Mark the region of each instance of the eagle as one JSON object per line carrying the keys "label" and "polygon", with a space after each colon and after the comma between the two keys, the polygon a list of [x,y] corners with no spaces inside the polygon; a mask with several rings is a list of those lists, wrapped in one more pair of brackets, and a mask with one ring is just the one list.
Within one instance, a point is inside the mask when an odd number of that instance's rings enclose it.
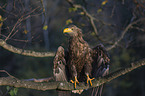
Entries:
{"label": "eagle", "polygon": [[[53,72],[56,79],[56,81],[69,81],[72,83],[74,83],[74,88],[76,88],[76,87],[79,82],[84,82],[85,80],[88,85],[89,83],[91,87],[92,85],[92,81],[95,77],[96,78],[107,75],[109,71],[109,62],[110,60],[108,54],[106,50],[102,44],[100,44],[93,48],[90,48],[89,45],[83,38],[82,30],[76,26],[75,25],[71,25],[69,26],[63,30],[63,33],[69,38],[69,42],[68,49],[65,50],[62,46],[59,47],[56,53],[53,63],[54,63],[54,67]],[[94,90],[93,88],[92,94],[96,94],[95,95],[99,92],[95,93],[94,92],[95,88]],[[99,90],[102,90],[102,88],[100,89],[97,88],[97,90],[95,92]],[[101,94],[100,92],[99,94]]]}

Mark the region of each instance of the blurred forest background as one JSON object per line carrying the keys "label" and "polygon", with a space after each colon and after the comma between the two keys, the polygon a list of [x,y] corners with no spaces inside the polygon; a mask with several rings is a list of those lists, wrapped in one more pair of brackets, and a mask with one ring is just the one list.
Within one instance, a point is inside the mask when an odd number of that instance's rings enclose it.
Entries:
{"label": "blurred forest background", "polygon": [[[4,40],[9,44],[22,49],[28,49],[38,51],[43,51],[56,52],[57,48],[61,45],[67,48],[67,38],[62,34],[62,30],[70,24],[72,23],[74,24],[83,30],[84,38],[89,44],[92,48],[98,44],[102,43],[109,51],[111,61],[110,68],[110,72],[114,71],[122,67],[126,66],[132,62],[145,58],[145,19],[141,19],[145,17],[145,0],[0,0],[0,39]],[[12,75],[20,79],[40,78],[44,78],[53,76],[53,57],[39,58],[19,55],[8,51],[1,47],[0,48],[0,70],[6,70]],[[103,96],[145,96],[145,67],[141,67],[106,84],[103,92]],[[18,88],[17,96],[56,96],[56,90],[45,91],[31,90],[33,89]],[[0,96],[9,96],[8,86],[0,86]],[[69,2],[83,6],[82,8],[73,7],[73,5]],[[115,48],[111,48],[115,41],[119,41]],[[81,94],[85,96],[90,94],[87,90]],[[0,72],[0,76],[6,76],[8,75]],[[15,88],[10,87],[12,91]]]}

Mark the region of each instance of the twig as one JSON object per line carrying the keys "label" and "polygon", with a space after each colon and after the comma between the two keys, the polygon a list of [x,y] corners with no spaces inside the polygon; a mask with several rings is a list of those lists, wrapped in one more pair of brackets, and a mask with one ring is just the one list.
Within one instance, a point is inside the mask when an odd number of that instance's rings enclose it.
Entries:
{"label": "twig", "polygon": [[138,2],[137,0],[133,0],[137,7],[139,7],[139,6],[145,9],[145,6],[143,5],[143,1],[141,2],[142,1]]}
{"label": "twig", "polygon": [[132,28],[139,30],[143,32],[145,32],[145,29],[137,27],[132,27]]}
{"label": "twig", "polygon": [[117,42],[113,42],[115,43],[111,46],[107,48],[106,47],[107,51],[108,51],[116,47],[118,44],[123,38],[130,28],[133,28],[133,24],[134,25],[140,22],[145,20],[145,18],[140,18],[142,19],[139,19],[135,21],[130,23],[123,31],[121,35],[118,39],[118,40],[115,41]]}
{"label": "twig", "polygon": [[114,15],[114,13],[116,6],[114,5],[111,12],[111,17],[110,15],[111,19]]}
{"label": "twig", "polygon": [[4,7],[0,6],[0,8],[2,11],[8,13],[6,14],[10,14],[16,17],[17,17],[17,15],[13,13],[6,10],[5,9],[5,5]]}
{"label": "twig", "polygon": [[22,20],[23,16],[21,16],[17,21],[9,34],[5,40],[6,41],[7,41],[17,26],[23,19]]}
{"label": "twig", "polygon": [[97,37],[100,41],[105,42],[103,41],[107,42],[106,41],[99,37],[99,35],[96,27],[94,21],[100,22],[105,25],[110,25],[112,24],[105,23],[105,22],[94,17],[90,14],[88,13],[86,9],[82,6],[77,4],[73,4],[71,0],[66,0],[72,7],[81,9],[84,13],[90,20],[90,22]]}
{"label": "twig", "polygon": [[4,72],[5,73],[12,78],[18,79],[17,78],[11,75],[5,70],[0,70],[0,72]]}

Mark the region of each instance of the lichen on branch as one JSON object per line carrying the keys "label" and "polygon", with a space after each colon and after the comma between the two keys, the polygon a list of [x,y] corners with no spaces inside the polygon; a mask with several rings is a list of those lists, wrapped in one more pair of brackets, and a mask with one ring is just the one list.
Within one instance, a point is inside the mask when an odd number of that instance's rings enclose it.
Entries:
{"label": "lichen on branch", "polygon": [[16,87],[20,87],[32,89],[41,90],[52,90],[56,89],[61,90],[75,90],[86,89],[93,87],[96,87],[108,82],[109,82],[118,77],[128,73],[133,70],[137,68],[145,65],[145,57],[144,59],[134,63],[132,63],[128,66],[119,70],[115,71],[116,72],[111,73],[108,75],[104,77],[98,78],[92,81],[94,82],[92,82],[93,84],[94,85],[90,86],[87,84],[83,82],[78,85],[76,85],[78,86],[74,89],[74,85],[72,83],[61,81],[63,82],[59,81],[43,82],[35,82],[31,81],[21,80],[15,78],[9,77],[1,77],[0,80],[0,86],[5,85]]}

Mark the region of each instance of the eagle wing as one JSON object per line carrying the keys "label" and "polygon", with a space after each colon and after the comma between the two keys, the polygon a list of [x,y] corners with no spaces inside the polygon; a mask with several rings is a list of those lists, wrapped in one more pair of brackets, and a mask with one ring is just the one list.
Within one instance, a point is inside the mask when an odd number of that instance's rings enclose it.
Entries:
{"label": "eagle wing", "polygon": [[[93,55],[94,62],[92,66],[93,66],[92,75],[92,76],[96,78],[105,76],[106,75],[109,73],[109,62],[110,60],[107,52],[105,48],[102,44],[97,45],[94,49],[93,47],[93,51],[94,57]],[[101,96],[103,85],[100,86],[96,88],[93,88],[92,95],[93,96]]]}
{"label": "eagle wing", "polygon": [[54,74],[56,81],[67,81],[67,75],[66,77],[65,67],[66,63],[65,56],[64,48],[61,46],[60,46],[57,51],[53,62],[54,64],[53,74]]}
{"label": "eagle wing", "polygon": [[[67,81],[65,82],[69,81],[67,79],[66,71],[66,67],[67,53],[69,52],[65,52],[63,47],[61,46],[60,46],[57,51],[53,62],[54,64],[54,66],[53,73],[56,80],[57,81]],[[70,96],[71,92],[70,91],[66,91],[58,90],[58,96]]]}

